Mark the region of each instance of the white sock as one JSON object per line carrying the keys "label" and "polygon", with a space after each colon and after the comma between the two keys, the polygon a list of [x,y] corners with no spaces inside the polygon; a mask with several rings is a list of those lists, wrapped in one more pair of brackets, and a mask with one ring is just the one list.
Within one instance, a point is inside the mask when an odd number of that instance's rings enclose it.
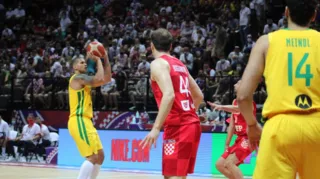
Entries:
{"label": "white sock", "polygon": [[2,156],[5,156],[6,154],[6,148],[4,147],[2,147]]}
{"label": "white sock", "polygon": [[95,164],[94,167],[93,171],[91,175],[91,178],[88,179],[96,179],[100,171],[100,169],[101,165]]}
{"label": "white sock", "polygon": [[82,165],[80,169],[79,175],[77,179],[86,179],[90,177],[93,171],[94,167],[94,166],[90,161],[86,160],[85,160]]}

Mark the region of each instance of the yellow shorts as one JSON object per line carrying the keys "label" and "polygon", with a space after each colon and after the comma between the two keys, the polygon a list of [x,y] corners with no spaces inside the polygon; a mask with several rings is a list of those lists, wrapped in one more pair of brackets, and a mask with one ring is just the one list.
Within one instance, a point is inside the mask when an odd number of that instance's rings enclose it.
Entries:
{"label": "yellow shorts", "polygon": [[261,140],[256,163],[256,167],[253,175],[253,179],[295,179],[296,174],[299,173],[300,179],[320,179],[320,134],[320,116],[318,112],[317,114],[303,115],[278,115],[267,121],[263,129]]}
{"label": "yellow shorts", "polygon": [[92,120],[87,118],[83,118],[71,117],[73,118],[69,118],[68,125],[69,132],[71,136],[72,136],[81,155],[81,156],[86,157],[90,156],[94,154],[97,154],[99,150],[103,149],[100,139],[98,135],[97,131],[93,125]]}

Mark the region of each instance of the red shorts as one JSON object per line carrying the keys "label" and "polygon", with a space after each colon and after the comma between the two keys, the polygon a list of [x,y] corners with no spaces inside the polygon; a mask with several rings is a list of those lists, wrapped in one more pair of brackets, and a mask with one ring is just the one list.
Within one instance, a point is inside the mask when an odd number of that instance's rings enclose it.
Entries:
{"label": "red shorts", "polygon": [[162,174],[165,176],[185,176],[194,172],[194,169],[196,160],[197,152],[200,140],[201,134],[201,128],[200,123],[191,124],[180,126],[170,126],[165,128],[163,138],[163,150],[162,155],[163,159],[162,164]]}
{"label": "red shorts", "polygon": [[243,163],[243,162],[246,158],[248,156],[252,153],[252,149],[251,151],[247,137],[238,136],[233,146],[230,147],[226,150],[222,156],[222,158],[227,159],[227,157],[231,154],[235,153],[235,154],[239,161],[236,165],[238,166]]}

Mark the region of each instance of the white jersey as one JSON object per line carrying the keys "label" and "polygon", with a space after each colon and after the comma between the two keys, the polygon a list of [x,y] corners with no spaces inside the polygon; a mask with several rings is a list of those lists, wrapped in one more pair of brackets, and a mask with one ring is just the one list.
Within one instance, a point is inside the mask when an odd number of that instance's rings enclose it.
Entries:
{"label": "white jersey", "polygon": [[0,122],[0,137],[4,136],[3,135],[3,132],[5,136],[8,137],[9,137],[9,127],[7,122],[2,119]]}

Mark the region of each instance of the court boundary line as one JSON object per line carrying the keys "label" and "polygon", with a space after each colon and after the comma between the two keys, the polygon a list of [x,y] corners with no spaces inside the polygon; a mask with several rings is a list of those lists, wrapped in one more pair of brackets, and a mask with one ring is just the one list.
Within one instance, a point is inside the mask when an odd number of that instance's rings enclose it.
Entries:
{"label": "court boundary line", "polygon": [[[37,168],[45,168],[58,169],[69,170],[67,169],[74,170],[79,170],[80,167],[68,166],[63,166],[48,164],[38,164],[34,163],[10,162],[6,162],[0,161],[0,166],[11,166]],[[119,173],[121,172],[126,173],[145,174],[157,175],[161,175],[161,172],[159,171],[139,170],[129,170],[117,169],[105,168],[101,168],[101,171],[112,172]],[[188,176],[202,177],[206,178],[210,177],[222,178],[226,178],[222,175],[206,174],[193,173],[195,174],[189,174]],[[251,179],[251,176],[244,176],[244,179]]]}

